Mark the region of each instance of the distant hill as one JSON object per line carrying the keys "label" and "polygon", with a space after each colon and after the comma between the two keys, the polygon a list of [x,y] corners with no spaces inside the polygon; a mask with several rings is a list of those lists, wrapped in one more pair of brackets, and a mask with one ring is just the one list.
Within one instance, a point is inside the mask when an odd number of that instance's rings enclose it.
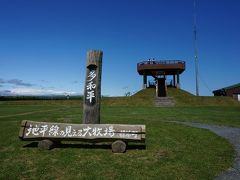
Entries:
{"label": "distant hill", "polygon": [[48,95],[44,96],[0,96],[0,101],[8,101],[25,100],[63,100],[67,99],[71,100],[76,99],[82,100],[82,95],[77,96],[73,96],[57,95]]}

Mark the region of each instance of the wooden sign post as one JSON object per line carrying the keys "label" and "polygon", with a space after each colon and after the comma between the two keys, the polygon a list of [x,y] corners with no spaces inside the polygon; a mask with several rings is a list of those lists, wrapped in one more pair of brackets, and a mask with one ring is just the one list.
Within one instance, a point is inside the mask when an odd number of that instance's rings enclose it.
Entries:
{"label": "wooden sign post", "polygon": [[22,121],[20,130],[19,134],[19,138],[26,141],[39,140],[38,147],[42,149],[50,149],[60,143],[60,141],[66,140],[67,141],[72,140],[92,142],[111,142],[112,152],[117,153],[122,153],[126,151],[127,144],[125,143],[130,141],[145,143],[145,125],[135,125],[113,124],[100,124],[100,113],[101,91],[101,83],[102,61],[102,51],[92,50],[87,53],[86,73],[86,77],[84,90],[83,107],[83,124],[56,123],[52,122],[40,122],[24,120]]}
{"label": "wooden sign post", "polygon": [[101,91],[101,82],[102,62],[102,55],[103,55],[102,51],[92,50],[87,53],[86,74],[85,86],[84,90],[83,111],[83,123],[86,124],[100,124],[100,111]]}

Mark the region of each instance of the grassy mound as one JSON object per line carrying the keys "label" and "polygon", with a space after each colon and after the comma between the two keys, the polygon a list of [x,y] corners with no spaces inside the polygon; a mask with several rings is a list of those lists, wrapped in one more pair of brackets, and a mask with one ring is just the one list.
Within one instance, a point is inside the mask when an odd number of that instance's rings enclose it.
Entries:
{"label": "grassy mound", "polygon": [[[240,103],[234,100],[233,98],[229,97],[225,97],[203,96],[198,96],[198,97],[186,91],[180,89],[172,88],[168,88],[168,96],[173,97],[175,98],[176,104],[177,107],[186,106],[219,106],[240,105]],[[152,107],[154,106],[155,96],[155,89],[151,88],[148,88],[150,89],[141,90],[135,94],[129,97],[107,97],[103,98],[103,105],[114,106],[139,106]]]}

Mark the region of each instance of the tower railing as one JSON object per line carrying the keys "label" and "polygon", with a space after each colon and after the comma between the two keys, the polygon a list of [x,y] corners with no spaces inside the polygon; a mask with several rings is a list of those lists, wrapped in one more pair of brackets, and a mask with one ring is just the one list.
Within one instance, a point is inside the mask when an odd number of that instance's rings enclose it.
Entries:
{"label": "tower railing", "polygon": [[184,64],[185,66],[185,61],[179,60],[153,60],[149,59],[151,60],[147,60],[140,62],[137,64],[138,66],[150,64]]}

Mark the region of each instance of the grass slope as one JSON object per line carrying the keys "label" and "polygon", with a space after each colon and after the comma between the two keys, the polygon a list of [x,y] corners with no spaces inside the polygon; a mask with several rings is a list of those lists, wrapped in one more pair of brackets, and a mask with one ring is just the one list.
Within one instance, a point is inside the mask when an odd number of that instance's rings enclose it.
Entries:
{"label": "grass slope", "polygon": [[111,106],[135,106],[140,107],[138,106],[150,107],[154,105],[154,90],[152,89],[146,89],[138,92],[132,96],[122,97],[104,97],[102,101],[102,105]]}
{"label": "grass slope", "polygon": [[236,105],[236,106],[240,105],[240,103],[233,99],[233,98],[225,96],[226,97],[220,96],[195,96],[191,94],[186,91],[174,88],[168,88],[168,96],[171,96],[175,98],[177,107],[178,106],[229,106],[229,105],[231,106]]}

